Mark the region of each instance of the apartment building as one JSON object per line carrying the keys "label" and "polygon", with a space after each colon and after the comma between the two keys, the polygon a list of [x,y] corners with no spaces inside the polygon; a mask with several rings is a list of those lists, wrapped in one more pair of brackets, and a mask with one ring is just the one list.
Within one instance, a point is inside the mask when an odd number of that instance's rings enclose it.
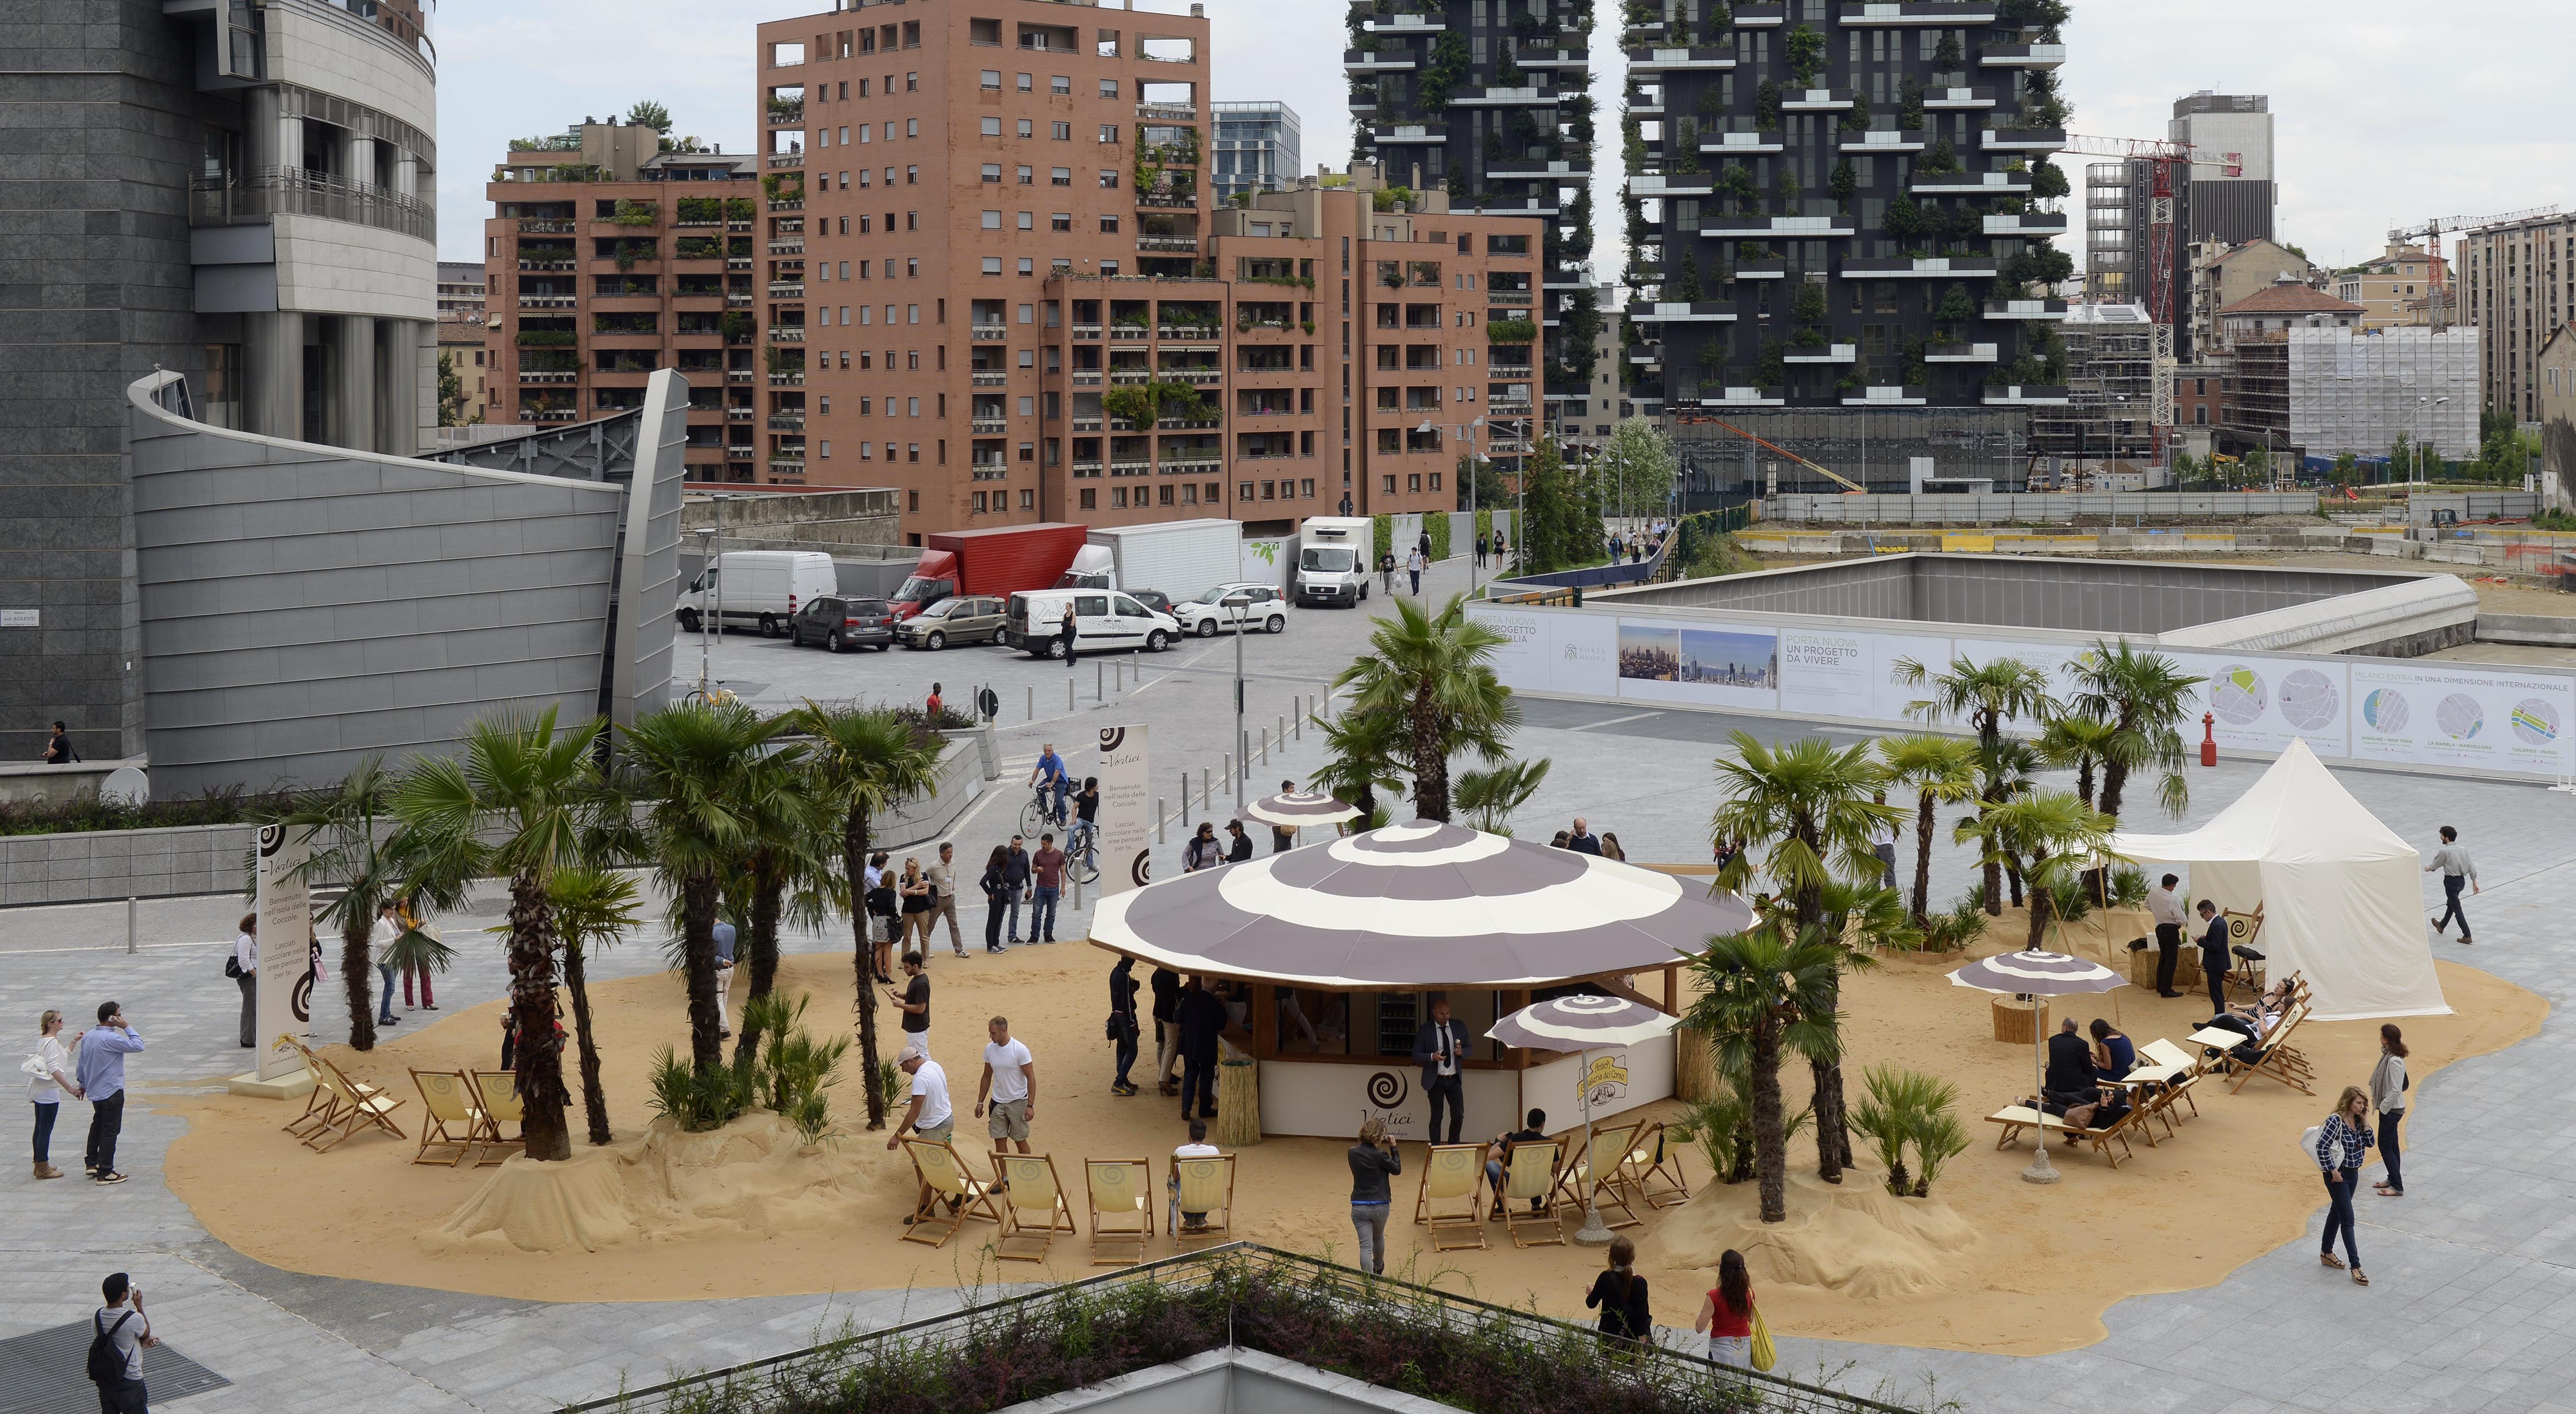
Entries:
{"label": "apartment building", "polygon": [[2550,213],[2458,233],[2458,320],[2481,330],[2481,391],[2484,405],[2524,423],[2540,421],[2539,353],[2562,325],[2576,317],[2576,213]]}
{"label": "apartment building", "polygon": [[455,315],[484,313],[485,308],[486,271],[480,262],[441,261],[436,264],[437,313],[442,322]]}
{"label": "apartment building", "polygon": [[2540,352],[2536,377],[2541,434],[2540,483],[2544,509],[2563,512],[2570,509],[2570,486],[2576,484],[2576,323],[2566,323],[2553,330]]}
{"label": "apartment building", "polygon": [[[1541,232],[1535,219],[1451,215],[1437,193],[1411,210],[1367,167],[1220,210],[1201,178],[1208,150],[1206,19],[1015,0],[978,0],[958,9],[845,8],[759,26],[759,85],[763,129],[767,467],[809,485],[887,485],[900,491],[904,534],[1074,518],[1108,525],[1217,514],[1255,522],[1452,507],[1456,430],[1493,408],[1529,416]],[[1490,449],[1526,447],[1527,425]]]}
{"label": "apartment building", "polygon": [[2364,309],[2360,328],[2376,329],[2422,322],[2429,299],[2447,283],[2446,265],[2437,249],[2429,251],[2391,239],[2383,255],[2337,274],[2331,282],[2335,296]]}
{"label": "apartment building", "polygon": [[486,192],[496,214],[486,221],[487,420],[494,423],[574,422],[642,406],[647,380],[656,368],[676,368],[691,384],[686,467],[690,481],[789,481],[793,476],[761,475],[754,454],[756,307],[753,286],[756,169],[748,156],[662,150],[669,142],[649,126],[584,120],[559,137],[519,142],[497,163]]}
{"label": "apartment building", "polygon": [[2302,255],[2267,239],[2232,244],[2211,240],[2193,242],[2187,249],[2190,266],[2188,348],[2194,355],[2223,351],[2229,334],[2221,317],[2224,310],[2280,284],[2308,287],[2317,277],[2316,268]]}
{"label": "apartment building", "polygon": [[491,422],[490,387],[493,352],[487,345],[488,333],[484,314],[473,312],[440,318],[436,331],[441,376],[452,371],[458,380],[459,389],[451,405],[439,409],[440,426]]}
{"label": "apartment building", "polygon": [[1240,191],[1251,190],[1280,190],[1295,184],[1302,171],[1302,123],[1295,109],[1275,101],[1214,102],[1214,141],[1209,181],[1220,203],[1231,202]]}
{"label": "apartment building", "polygon": [[1537,217],[1547,224],[1537,322],[1544,336],[1541,397],[1554,401],[1586,400],[1597,335],[1604,319],[1584,265],[1593,245],[1590,181],[1595,143],[1595,101],[1588,92],[1592,4],[1560,0],[1348,0],[1345,19],[1350,45],[1344,52],[1355,162],[1374,162],[1392,186],[1445,191],[1451,210]]}
{"label": "apartment building", "polygon": [[2061,328],[2068,371],[2066,404],[2031,410],[2030,449],[2096,466],[2106,460],[2144,464],[2154,461],[2153,409],[2154,331],[2143,304],[2090,303],[2076,306]]}

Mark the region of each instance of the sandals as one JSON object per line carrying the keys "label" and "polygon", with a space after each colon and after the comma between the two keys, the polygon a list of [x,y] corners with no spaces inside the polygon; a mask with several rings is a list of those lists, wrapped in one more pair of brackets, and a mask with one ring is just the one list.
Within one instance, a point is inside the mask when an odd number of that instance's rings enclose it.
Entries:
{"label": "sandals", "polygon": [[2329,1252],[2321,1252],[2320,1256],[2321,1264],[2326,1267],[2336,1269],[2346,1269],[2346,1262]]}
{"label": "sandals", "polygon": [[2360,1269],[2353,1269],[2351,1273],[2351,1280],[2356,1285],[2366,1287],[2371,1284],[2369,1279]]}

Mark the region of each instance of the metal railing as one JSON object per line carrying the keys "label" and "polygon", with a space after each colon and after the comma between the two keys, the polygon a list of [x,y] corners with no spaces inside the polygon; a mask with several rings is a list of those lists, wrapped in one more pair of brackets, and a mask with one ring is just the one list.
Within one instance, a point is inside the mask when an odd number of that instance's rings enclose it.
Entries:
{"label": "metal railing", "polygon": [[436,240],[436,211],[427,203],[383,188],[301,168],[249,168],[239,181],[224,175],[192,177],[190,184],[190,222],[197,227],[262,223],[279,213],[298,214],[371,226],[431,242]]}
{"label": "metal railing", "polygon": [[[897,1381],[908,1396],[950,1385],[949,1409],[974,1414],[1057,1392],[1070,1359],[1026,1374],[1024,1390],[1000,1364],[1031,1346],[1083,1340],[1093,1357],[1082,1362],[1092,1384],[1132,1372],[1099,1359],[1108,1332],[1132,1325],[1157,1337],[1132,1357],[1136,1370],[1208,1350],[1242,1347],[1368,1379],[1372,1357],[1335,1339],[1345,1329],[1405,1350],[1414,1379],[1436,1369],[1465,1380],[1491,1359],[1547,1369],[1556,1380],[1597,1380],[1601,1408],[1652,1408],[1708,1414],[1910,1414],[1902,1406],[1773,1375],[1715,1365],[1702,1357],[1658,1345],[1610,1347],[1592,1328],[1251,1243],[1235,1242],[821,1344],[558,1409],[558,1414],[657,1414],[685,1408],[712,1414],[760,1414],[791,1409],[824,1414],[862,1410],[872,1386]],[[1489,1407],[1467,1391],[1420,1390],[1461,1395],[1462,1408]],[[998,1368],[975,1368],[990,1353]],[[976,1380],[972,1394],[953,1386]]]}

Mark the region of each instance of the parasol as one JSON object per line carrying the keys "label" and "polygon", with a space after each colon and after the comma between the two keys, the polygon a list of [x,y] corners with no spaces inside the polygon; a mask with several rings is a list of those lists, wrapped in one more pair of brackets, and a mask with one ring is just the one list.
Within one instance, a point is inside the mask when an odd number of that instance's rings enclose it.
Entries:
{"label": "parasol", "polygon": [[1666,1035],[1678,1024],[1679,1018],[1625,999],[1580,995],[1536,1003],[1501,1018],[1485,1035],[1499,1043],[1529,1049],[1583,1053],[1586,1076],[1578,1079],[1577,1088],[1584,1110],[1586,1175],[1584,1184],[1585,1222],[1573,1239],[1580,1244],[1600,1246],[1612,1239],[1594,1204],[1594,1186],[1602,1176],[1593,1148],[1588,1057],[1591,1049],[1631,1046]]}
{"label": "parasol", "polygon": [[[2115,972],[2093,962],[2065,954],[2030,950],[1992,956],[1949,973],[1953,984],[1981,991],[2033,997],[2104,992],[2128,983]],[[2058,1175],[2048,1161],[2045,1124],[2037,1125],[2037,1153],[2031,1166],[2022,1175],[2025,1181],[2043,1184],[2057,1182]],[[2035,1103],[2045,1102],[2043,1068],[2047,1037],[2035,1005],[2033,1011]]]}
{"label": "parasol", "polygon": [[1294,791],[1255,799],[1237,810],[1235,819],[1290,829],[1333,824],[1359,817],[1362,812],[1356,807],[1341,801],[1327,792]]}

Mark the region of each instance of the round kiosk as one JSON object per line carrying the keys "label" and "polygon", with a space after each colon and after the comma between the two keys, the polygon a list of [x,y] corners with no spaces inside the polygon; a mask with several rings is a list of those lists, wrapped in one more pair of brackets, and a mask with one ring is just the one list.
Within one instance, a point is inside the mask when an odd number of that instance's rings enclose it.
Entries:
{"label": "round kiosk", "polygon": [[1460,1034],[1476,1039],[1461,1067],[1466,1139],[1517,1129],[1526,1109],[1543,1108],[1558,1125],[1578,1112],[1578,1082],[1587,1075],[1595,1119],[1671,1095],[1676,1071],[1671,1036],[1589,1058],[1496,1046],[1484,1037],[1496,1020],[1536,1001],[1585,992],[1618,996],[1677,1014],[1681,955],[1753,923],[1744,901],[1645,868],[1422,819],[1183,876],[1101,899],[1094,912],[1090,942],[1177,973],[1239,984],[1236,1013],[1257,1069],[1262,1134],[1346,1137],[1373,1116],[1399,1138],[1430,1140],[1430,1111],[1413,1045],[1442,993]]}

